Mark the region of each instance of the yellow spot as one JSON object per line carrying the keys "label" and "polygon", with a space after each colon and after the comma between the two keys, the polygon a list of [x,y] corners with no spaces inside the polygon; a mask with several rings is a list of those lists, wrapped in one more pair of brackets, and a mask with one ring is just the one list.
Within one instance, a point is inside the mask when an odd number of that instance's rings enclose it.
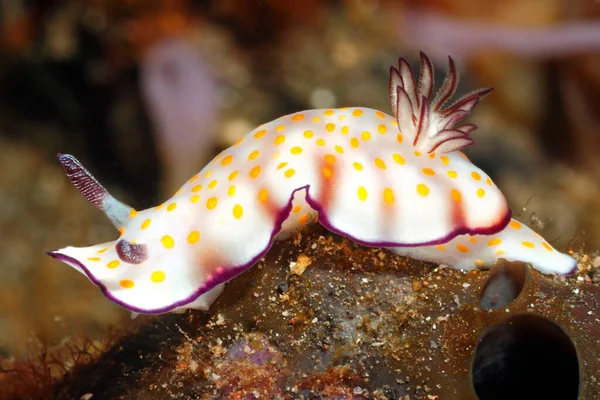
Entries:
{"label": "yellow spot", "polygon": [[201,190],[203,186],[200,184],[195,186],[194,186],[191,191],[195,193],[200,191]]}
{"label": "yellow spot", "polygon": [[228,155],[221,161],[221,165],[224,166],[226,166],[232,162],[234,156]]}
{"label": "yellow spot", "polygon": [[479,181],[481,178],[480,174],[475,171],[471,172],[471,175],[474,180]]}
{"label": "yellow spot", "polygon": [[362,164],[358,163],[359,162],[354,162],[353,165],[356,170],[359,171],[363,170],[363,168]]}
{"label": "yellow spot", "polygon": [[325,126],[325,127],[328,132],[332,132],[335,128],[335,124],[331,123],[327,123]]}
{"label": "yellow spot", "polygon": [[533,248],[535,247],[533,243],[526,241],[521,242],[522,245],[529,248]]}
{"label": "yellow spot", "polygon": [[258,131],[254,134],[254,138],[256,139],[259,139],[265,135],[266,134],[266,130],[263,129]]}
{"label": "yellow spot", "polygon": [[122,235],[124,234],[125,230],[123,227],[119,227],[121,228],[118,228],[119,233]]}
{"label": "yellow spot", "polygon": [[395,126],[399,126],[398,125],[397,119],[396,121],[395,119],[391,121],[391,124]]}
{"label": "yellow spot", "polygon": [[295,173],[295,170],[291,168],[287,170],[286,170],[284,174],[287,178],[288,178],[292,177]]}
{"label": "yellow spot", "polygon": [[168,208],[166,208],[168,212],[170,212],[174,210],[177,206],[177,203],[173,202],[174,203],[170,203],[167,207]]}
{"label": "yellow spot", "polygon": [[307,222],[309,218],[309,214],[307,214],[309,213],[305,214],[298,219],[298,222],[302,224],[306,223]]}
{"label": "yellow spot", "polygon": [[162,282],[165,278],[165,274],[163,271],[159,270],[157,270],[152,273],[150,278],[153,282],[158,283]]}
{"label": "yellow spot", "polygon": [[405,159],[400,155],[396,153],[395,152],[392,156],[395,162],[401,165],[405,164]]}
{"label": "yellow spot", "polygon": [[135,285],[133,281],[131,280],[122,280],[118,283],[120,283],[120,286],[126,289],[130,289],[134,287]]}
{"label": "yellow spot", "polygon": [[291,118],[291,120],[296,122],[301,121],[304,119],[304,114],[297,114],[295,115]]}
{"label": "yellow spot", "polygon": [[334,111],[332,110],[327,110],[323,113],[327,116],[330,116],[334,114]]}
{"label": "yellow spot", "polygon": [[281,162],[277,167],[278,170],[283,168],[289,163],[285,162]]}
{"label": "yellow spot", "polygon": [[425,175],[432,176],[436,175],[435,174],[435,171],[433,169],[429,168],[423,168],[422,171]]}
{"label": "yellow spot", "polygon": [[387,127],[385,125],[381,124],[379,125],[378,125],[377,129],[380,134],[385,134],[387,131]]}
{"label": "yellow spot", "polygon": [[349,133],[349,129],[348,126],[343,126],[341,129],[341,133],[343,134],[347,134]]}
{"label": "yellow spot", "polygon": [[374,160],[374,164],[379,168],[384,170],[386,169],[386,165],[384,161],[383,160],[379,158],[375,158]]}
{"label": "yellow spot", "polygon": [[190,202],[195,203],[197,203],[199,201],[200,197],[201,196],[195,195],[190,198]]}
{"label": "yellow spot", "polygon": [[236,147],[243,142],[244,138],[241,138],[235,142],[233,146]]}
{"label": "yellow spot", "polygon": [[265,202],[268,200],[268,193],[267,189],[264,189],[264,188],[259,191],[258,196],[259,200],[264,203]]}
{"label": "yellow spot", "polygon": [[503,250],[498,250],[497,252],[496,250],[496,255],[501,255],[505,253],[505,251]]}
{"label": "yellow spot", "polygon": [[422,196],[427,196],[429,193],[430,192],[428,187],[426,185],[422,184],[418,184],[417,187],[417,193]]}
{"label": "yellow spot", "polygon": [[119,266],[120,262],[117,260],[111,260],[107,265],[108,268],[113,269]]}
{"label": "yellow spot", "polygon": [[488,246],[493,247],[491,246],[495,246],[503,242],[502,241],[502,240],[498,238],[494,238],[488,242]]}
{"label": "yellow spot", "polygon": [[294,206],[292,211],[293,213],[297,213],[301,211],[302,207],[303,206],[297,205],[295,206]]}
{"label": "yellow spot", "polygon": [[317,145],[320,146],[324,146],[325,144],[325,143],[324,139],[318,139],[316,142]]}
{"label": "yellow spot", "polygon": [[455,171],[447,171],[447,175],[451,178],[457,178],[457,172]]}
{"label": "yellow spot", "polygon": [[322,172],[325,178],[329,179],[333,175],[333,171],[331,167],[329,166],[324,166],[322,170]]}
{"label": "yellow spot", "polygon": [[236,170],[234,171],[229,175],[228,180],[231,181],[235,179],[238,175],[239,172],[240,171]]}
{"label": "yellow spot", "polygon": [[87,260],[92,261],[99,261],[102,259],[98,257],[88,257]]}
{"label": "yellow spot", "polygon": [[286,138],[284,135],[278,135],[275,139],[273,143],[276,145],[279,145],[285,142]]}
{"label": "yellow spot", "polygon": [[360,117],[363,113],[363,111],[359,109],[352,111],[352,115],[355,117]]}
{"label": "yellow spot", "polygon": [[481,188],[479,188],[476,193],[477,193],[477,196],[481,198],[485,196],[485,190]]}
{"label": "yellow spot", "polygon": [[430,159],[434,159],[435,157],[435,153],[430,153],[429,156]]}
{"label": "yellow spot", "polygon": [[272,160],[275,160],[279,158],[281,154],[280,152],[274,152],[272,155]]}
{"label": "yellow spot", "polygon": [[175,195],[179,195],[182,191],[182,189],[180,189],[176,191],[175,194]]}
{"label": "yellow spot", "polygon": [[363,131],[361,135],[362,139],[366,141],[370,140],[371,136],[370,132],[366,131]]}
{"label": "yellow spot", "polygon": [[141,229],[144,230],[148,228],[151,223],[151,219],[146,219],[141,225]]}
{"label": "yellow spot", "polygon": [[337,145],[334,148],[336,152],[340,153],[338,154],[343,154],[344,152],[343,148],[341,146]]}
{"label": "yellow spot", "polygon": [[213,159],[212,164],[214,164],[221,158],[222,154],[222,152],[220,153]]}
{"label": "yellow spot", "polygon": [[321,118],[317,116],[316,116],[312,118],[312,121],[315,122],[320,122],[321,120]]}
{"label": "yellow spot", "polygon": [[189,180],[190,183],[192,183],[198,179],[199,177],[198,173],[197,175],[196,175]]}
{"label": "yellow spot", "polygon": [[368,195],[366,190],[363,186],[359,186],[357,191],[358,199],[364,202],[367,198]]}
{"label": "yellow spot", "polygon": [[421,156],[421,152],[418,151],[414,151],[414,155],[417,156]]}
{"label": "yellow spot", "polygon": [[103,248],[99,250],[98,249],[97,254],[101,254],[107,251],[109,249],[107,248]]}
{"label": "yellow spot", "polygon": [[467,253],[469,250],[466,246],[462,244],[458,244],[456,247],[457,250],[464,253]]}
{"label": "yellow spot", "polygon": [[542,242],[542,246],[547,250],[551,252],[553,251],[552,247],[546,242]]}
{"label": "yellow spot", "polygon": [[312,138],[314,134],[313,131],[309,130],[306,130],[303,134],[304,137],[308,139]]}
{"label": "yellow spot", "polygon": [[281,132],[285,130],[287,128],[283,125],[279,125],[281,126],[277,126],[275,130],[278,132]]}
{"label": "yellow spot", "polygon": [[511,228],[516,229],[521,229],[522,225],[520,222],[512,220],[509,224]]}
{"label": "yellow spot", "polygon": [[443,164],[448,165],[449,163],[449,158],[447,156],[443,155],[441,156],[440,157],[440,158]]}
{"label": "yellow spot", "polygon": [[205,178],[209,178],[212,174],[212,170],[208,170],[204,175]]}
{"label": "yellow spot", "polygon": [[397,136],[397,140],[399,143],[403,143],[403,138],[402,134],[399,133]]}
{"label": "yellow spot", "polygon": [[353,148],[358,148],[359,144],[359,143],[358,139],[353,137],[353,138],[350,139],[350,143]]}
{"label": "yellow spot", "polygon": [[259,154],[259,151],[257,150],[255,150],[251,152],[248,157],[248,160],[253,160],[257,158]]}
{"label": "yellow spot", "polygon": [[217,184],[217,180],[213,180],[209,183],[208,187],[212,189],[215,187],[216,187]]}
{"label": "yellow spot", "polygon": [[483,260],[477,259],[476,261],[475,259],[475,264],[480,267],[481,266],[485,265],[484,264]]}
{"label": "yellow spot", "polygon": [[456,189],[453,189],[451,192],[451,196],[453,200],[457,203],[460,203],[462,198],[460,191]]}
{"label": "yellow spot", "polygon": [[157,206],[154,208],[156,210],[160,210],[163,206],[164,208],[164,204],[164,203]]}
{"label": "yellow spot", "polygon": [[258,165],[254,167],[253,167],[249,174],[250,177],[253,178],[257,178],[259,175],[261,171],[261,167]]}
{"label": "yellow spot", "polygon": [[242,217],[243,213],[243,209],[241,205],[240,204],[236,204],[233,208],[233,215],[236,219],[240,219]]}
{"label": "yellow spot", "polygon": [[439,250],[443,250],[441,251],[445,250],[445,246],[443,245],[438,245],[436,246]]}
{"label": "yellow spot", "polygon": [[342,121],[346,119],[346,115],[341,115],[338,117],[338,121]]}
{"label": "yellow spot", "polygon": [[385,114],[379,111],[376,111],[375,113],[377,117],[381,118],[385,118]]}
{"label": "yellow spot", "polygon": [[476,237],[470,237],[469,240],[471,243],[477,243],[477,241],[478,241]]}
{"label": "yellow spot", "polygon": [[486,183],[488,186],[492,186],[492,182],[490,178],[488,176],[486,179]]}
{"label": "yellow spot", "polygon": [[171,236],[167,235],[165,235],[161,238],[161,242],[165,248],[170,249],[172,249],[174,246],[174,240]]}
{"label": "yellow spot", "polygon": [[129,216],[130,218],[134,218],[137,214],[137,211],[136,210],[132,208],[130,211]]}
{"label": "yellow spot", "polygon": [[324,160],[328,163],[332,164],[336,162],[336,157],[334,155],[328,154],[324,156]]}
{"label": "yellow spot", "polygon": [[394,203],[394,194],[393,190],[389,188],[385,188],[383,192],[383,198],[385,203],[389,205],[393,205]]}
{"label": "yellow spot", "polygon": [[212,197],[208,199],[206,205],[207,209],[211,210],[215,208],[216,207],[218,203],[218,199],[216,197]]}
{"label": "yellow spot", "polygon": [[302,148],[298,146],[293,146],[290,151],[291,153],[296,155],[301,154],[303,150]]}
{"label": "yellow spot", "polygon": [[236,191],[236,187],[233,185],[231,185],[228,189],[228,194],[231,198],[232,197],[234,196]]}

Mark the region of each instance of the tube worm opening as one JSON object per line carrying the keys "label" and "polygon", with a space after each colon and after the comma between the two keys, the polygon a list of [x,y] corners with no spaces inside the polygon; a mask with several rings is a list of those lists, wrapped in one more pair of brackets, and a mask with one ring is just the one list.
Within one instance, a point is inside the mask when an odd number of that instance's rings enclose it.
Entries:
{"label": "tube worm opening", "polygon": [[472,369],[472,379],[476,393],[480,400],[558,399],[563,400],[577,400],[579,391],[579,365],[577,353],[574,344],[563,330],[555,323],[545,318],[529,314],[521,314],[509,318],[489,328],[481,338],[475,354]]}
{"label": "tube worm opening", "polygon": [[480,305],[483,310],[492,310],[505,307],[515,300],[520,294],[524,286],[526,279],[527,267],[525,263],[519,262],[509,262],[501,258],[491,269],[491,274],[481,293]]}

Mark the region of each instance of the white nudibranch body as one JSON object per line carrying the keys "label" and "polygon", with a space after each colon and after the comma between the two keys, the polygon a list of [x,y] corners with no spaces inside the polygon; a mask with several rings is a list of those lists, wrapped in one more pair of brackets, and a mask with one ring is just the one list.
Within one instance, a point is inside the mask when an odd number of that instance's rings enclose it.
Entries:
{"label": "white nudibranch body", "polygon": [[191,308],[207,309],[221,291],[224,283],[252,266],[268,251],[274,239],[287,236],[300,226],[316,219],[326,228],[364,245],[386,247],[397,253],[458,268],[467,269],[493,265],[499,258],[529,262],[541,272],[567,274],[575,269],[575,260],[557,251],[532,230],[510,218],[510,212],[503,194],[487,175],[473,164],[459,150],[473,142],[469,135],[476,127],[472,124],[457,125],[490,89],[473,92],[449,106],[444,105],[457,88],[458,76],[451,58],[449,72],[440,90],[432,102],[433,69],[429,59],[421,54],[421,74],[418,85],[406,61],[401,58],[399,69],[391,68],[390,88],[393,116],[372,109],[360,107],[303,111],[282,117],[260,126],[213,159],[207,166],[182,186],[172,198],[156,207],[138,212],[113,198],[73,156],[58,155],[70,180],[91,203],[105,212],[122,234],[117,241],[81,248],[69,247],[48,253],[83,273],[113,301],[134,312],[154,314]]}

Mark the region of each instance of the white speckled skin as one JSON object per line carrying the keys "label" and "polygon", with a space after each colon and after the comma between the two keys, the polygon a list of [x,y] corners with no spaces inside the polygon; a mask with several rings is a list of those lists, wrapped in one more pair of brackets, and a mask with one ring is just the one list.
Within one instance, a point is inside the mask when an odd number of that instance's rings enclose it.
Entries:
{"label": "white speckled skin", "polygon": [[[160,313],[188,308],[207,309],[222,289],[222,283],[251,267],[270,247],[274,238],[287,236],[299,226],[317,218],[327,228],[366,245],[389,247],[395,252],[464,269],[493,264],[499,257],[529,261],[543,272],[567,273],[574,268],[574,260],[554,250],[530,229],[515,222],[508,225],[510,213],[503,195],[484,172],[476,167],[454,147],[471,143],[466,135],[473,129],[466,125],[453,128],[444,118],[451,119],[453,114],[443,115],[443,109],[429,111],[428,106],[400,95],[394,108],[400,115],[408,100],[411,111],[426,117],[441,133],[425,131],[418,137],[423,124],[413,118],[414,126],[399,129],[400,119],[369,108],[351,108],[305,111],[282,117],[257,128],[233,146],[219,155],[161,206],[129,214],[119,240],[143,245],[145,259],[135,263],[117,252],[117,241],[84,248],[67,247],[50,254],[86,274],[112,300],[126,308],[139,313]],[[437,144],[449,152],[445,154],[421,151]],[[465,104],[471,109],[479,98],[472,95]],[[456,137],[440,140],[450,127]],[[399,75],[406,76],[401,63]]]}

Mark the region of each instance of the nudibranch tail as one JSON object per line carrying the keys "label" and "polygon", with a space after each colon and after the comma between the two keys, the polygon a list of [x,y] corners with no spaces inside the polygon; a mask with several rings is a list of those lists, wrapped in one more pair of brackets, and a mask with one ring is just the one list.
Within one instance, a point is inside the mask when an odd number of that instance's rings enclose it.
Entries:
{"label": "nudibranch tail", "polygon": [[93,205],[104,212],[116,228],[122,228],[132,210],[132,208],[115,199],[75,157],[71,155],[58,153],[57,156],[67,176],[71,182],[84,197]]}
{"label": "nudibranch tail", "polygon": [[391,108],[397,120],[398,125],[402,133],[408,136],[415,148],[419,151],[427,153],[450,153],[461,149],[474,143],[469,134],[477,127],[473,124],[457,125],[466,117],[482,98],[491,92],[492,88],[479,89],[460,98],[449,106],[445,106],[457,90],[459,77],[454,60],[449,56],[448,73],[433,100],[431,100],[434,82],[433,66],[427,55],[420,53],[421,65],[418,86],[406,59],[400,58],[398,68],[391,67],[389,84]]}

